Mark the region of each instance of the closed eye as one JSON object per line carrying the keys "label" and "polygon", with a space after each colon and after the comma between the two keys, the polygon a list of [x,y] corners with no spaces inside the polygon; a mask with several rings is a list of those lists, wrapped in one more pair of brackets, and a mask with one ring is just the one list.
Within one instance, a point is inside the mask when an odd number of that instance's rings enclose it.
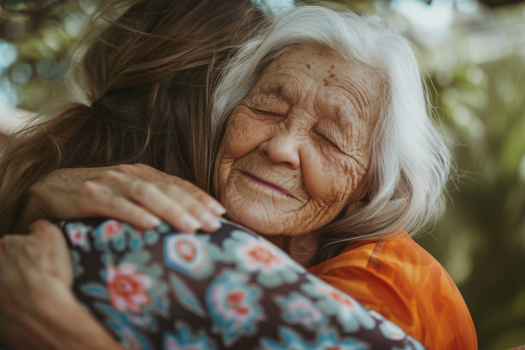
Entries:
{"label": "closed eye", "polygon": [[338,151],[344,154],[346,154],[337,143],[329,138],[325,135],[321,133],[316,132],[316,135],[329,145],[332,147],[333,147]]}
{"label": "closed eye", "polygon": [[253,108],[251,108],[252,110],[258,114],[268,117],[276,117],[280,118],[281,116],[281,115],[267,111],[259,109]]}

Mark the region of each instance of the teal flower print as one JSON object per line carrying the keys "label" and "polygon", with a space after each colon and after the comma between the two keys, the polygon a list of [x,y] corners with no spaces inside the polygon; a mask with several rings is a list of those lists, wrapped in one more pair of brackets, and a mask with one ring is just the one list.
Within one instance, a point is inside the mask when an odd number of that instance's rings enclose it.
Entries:
{"label": "teal flower print", "polygon": [[225,262],[232,262],[236,264],[236,269],[240,271],[257,274],[257,282],[268,289],[286,284],[295,283],[298,279],[300,274],[304,273],[305,269],[277,247],[261,237],[252,235],[243,231],[237,230],[232,232],[230,238],[226,239],[223,245],[225,253],[221,259]]}
{"label": "teal flower print", "polygon": [[213,321],[212,331],[217,334],[221,334],[224,344],[229,347],[242,336],[246,336],[255,334],[257,330],[257,323],[265,319],[259,300],[262,294],[261,290],[256,286],[247,284],[249,276],[245,274],[225,270],[222,274],[215,278],[207,290],[206,301],[208,312]]}
{"label": "teal flower print", "polygon": [[301,325],[307,329],[313,330],[317,327],[322,326],[326,324],[326,318],[316,305],[308,298],[296,292],[291,292],[289,298],[278,296],[275,297],[275,302],[281,307],[283,319],[292,324],[296,324]]}
{"label": "teal flower print", "polygon": [[164,237],[164,261],[167,266],[197,280],[201,280],[210,277],[213,272],[213,266],[215,261],[222,253],[216,245],[209,243],[210,235],[201,235],[176,233],[174,234],[169,234]]}
{"label": "teal flower print", "polygon": [[176,326],[176,333],[166,332],[164,335],[163,346],[163,350],[215,350],[216,346],[213,340],[209,338],[205,331],[202,329],[197,332],[192,332],[190,327],[181,321],[177,321]]}
{"label": "teal flower print", "polygon": [[338,350],[365,350],[370,349],[369,345],[361,341],[349,338],[339,340],[334,330],[319,332],[316,340],[312,342],[308,341],[290,329],[284,327],[280,329],[280,333],[282,341],[278,343],[272,339],[266,338],[262,338],[261,343],[261,350],[310,350],[331,349]]}
{"label": "teal flower print", "polygon": [[317,307],[327,316],[335,316],[342,326],[345,331],[350,332],[356,332],[362,327],[366,329],[373,329],[377,323],[370,315],[369,311],[367,310],[353,298],[345,294],[319,279],[310,275],[306,278],[311,281],[302,285],[301,288],[306,294],[318,299],[316,303]]}

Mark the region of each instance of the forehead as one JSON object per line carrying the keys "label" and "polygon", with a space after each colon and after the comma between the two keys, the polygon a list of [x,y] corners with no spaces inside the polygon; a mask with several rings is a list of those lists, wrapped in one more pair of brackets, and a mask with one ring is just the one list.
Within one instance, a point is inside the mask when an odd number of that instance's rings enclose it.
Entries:
{"label": "forehead", "polygon": [[335,112],[352,109],[360,115],[371,114],[376,115],[375,111],[379,106],[378,98],[381,87],[381,80],[377,72],[372,68],[358,62],[348,62],[326,49],[312,45],[301,45],[288,50],[271,63],[265,70],[252,92],[273,97],[275,99],[282,99],[289,104],[298,104],[306,101],[314,104],[313,108],[327,108]]}

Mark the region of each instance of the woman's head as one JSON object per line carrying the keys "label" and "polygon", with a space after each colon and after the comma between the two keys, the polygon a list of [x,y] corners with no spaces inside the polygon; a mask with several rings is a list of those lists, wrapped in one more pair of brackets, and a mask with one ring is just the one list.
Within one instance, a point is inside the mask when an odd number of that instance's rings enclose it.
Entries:
{"label": "woman's head", "polygon": [[48,173],[59,168],[91,167],[130,163],[144,163],[162,171],[185,178],[203,188],[207,187],[210,153],[209,92],[214,81],[216,68],[223,62],[232,46],[232,42],[243,35],[243,30],[258,21],[259,12],[253,10],[249,0],[118,0],[104,1],[92,20],[95,25],[88,34],[89,46],[80,50],[83,55],[79,65],[82,74],[80,84],[87,96],[82,103],[62,104],[35,125],[20,131],[14,140],[3,148],[0,156],[0,235],[8,230],[15,219],[18,204],[29,186]]}
{"label": "woman's head", "polygon": [[268,66],[250,93],[232,113],[230,117],[218,163],[218,184],[220,199],[228,210],[232,219],[248,225],[259,232],[269,234],[298,235],[329,224],[351,201],[359,201],[364,193],[356,195],[355,191],[370,167],[371,156],[369,146],[371,134],[379,116],[381,93],[381,79],[369,68],[361,64],[352,64],[317,46],[303,45],[288,50]]}
{"label": "woman's head", "polygon": [[[133,0],[113,0],[102,6],[93,23],[101,30],[82,58],[81,65],[90,101],[97,101],[96,108],[85,108],[84,115],[93,120],[101,119],[106,130],[97,130],[95,134],[108,136],[102,139],[97,151],[92,152],[98,160],[107,163],[137,162],[145,163],[165,172],[189,179],[204,188],[207,182],[206,175],[209,159],[209,146],[205,141],[209,139],[208,90],[216,67],[227,55],[237,33],[246,26],[246,21],[240,22],[244,16],[256,21],[255,17],[245,16],[251,5],[249,0],[225,0],[219,4],[213,0],[161,0],[155,1]],[[77,148],[92,148],[92,145],[81,144]],[[67,154],[71,156],[77,153],[70,149]]]}
{"label": "woman's head", "polygon": [[[439,133],[428,116],[423,84],[415,57],[408,40],[375,19],[348,11],[336,11],[321,7],[306,6],[297,8],[280,19],[276,19],[243,46],[231,61],[215,93],[214,121],[223,144],[216,165],[216,185],[220,198],[236,220],[252,217],[266,234],[276,234],[286,227],[296,234],[316,230],[333,240],[392,233],[405,229],[415,232],[428,222],[437,209],[448,174],[450,156]],[[267,191],[268,196],[254,196],[256,188],[250,176],[271,182],[289,192],[293,197]],[[294,216],[309,206],[313,206],[309,216]],[[287,152],[289,159],[280,158]]]}

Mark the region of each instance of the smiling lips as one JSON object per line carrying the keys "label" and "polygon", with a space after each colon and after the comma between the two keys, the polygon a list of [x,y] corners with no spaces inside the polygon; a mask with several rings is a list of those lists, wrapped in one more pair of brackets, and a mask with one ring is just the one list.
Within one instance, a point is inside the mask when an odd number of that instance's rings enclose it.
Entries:
{"label": "smiling lips", "polygon": [[291,193],[284,189],[272,183],[268,182],[256,177],[255,176],[245,172],[242,172],[249,180],[250,181],[273,191],[280,193],[289,197],[293,197]]}

